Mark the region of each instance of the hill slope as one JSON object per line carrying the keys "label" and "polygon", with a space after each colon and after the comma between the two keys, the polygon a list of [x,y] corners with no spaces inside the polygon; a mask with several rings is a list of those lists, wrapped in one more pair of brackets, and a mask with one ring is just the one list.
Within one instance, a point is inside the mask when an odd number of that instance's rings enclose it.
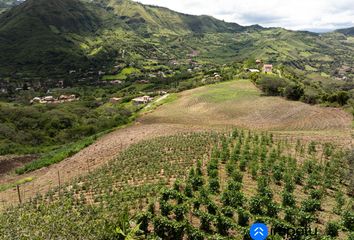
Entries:
{"label": "hill slope", "polygon": [[[180,34],[193,33],[228,32],[235,32],[244,29],[240,25],[233,23],[227,23],[208,16],[194,16],[175,12],[166,8],[145,5],[128,0],[110,0],[107,5],[112,8],[115,14],[126,21],[129,25],[139,28],[144,28],[149,32],[153,33],[157,31],[163,31]],[[107,1],[101,1],[104,5]]]}
{"label": "hill slope", "polygon": [[[35,1],[29,0],[0,15],[0,50],[2,54],[0,58],[0,78],[15,76],[19,79],[27,77],[41,77],[44,81],[50,78],[63,78],[72,69],[82,69],[82,73],[93,70],[102,70],[102,66],[114,66],[118,62],[124,62],[128,64],[153,58],[166,60],[177,59],[188,59],[191,52],[197,53],[194,59],[206,62],[222,63],[253,58],[261,58],[266,61],[279,64],[283,63],[304,70],[304,66],[310,63],[310,69],[319,68],[329,76],[341,64],[352,65],[354,43],[345,41],[345,37],[334,34],[320,35],[307,32],[298,32],[275,28],[265,29],[259,26],[243,27],[234,23],[227,23],[208,16],[193,16],[175,12],[165,8],[145,5],[128,0],[41,0]],[[130,56],[123,59],[119,53],[124,49]]]}
{"label": "hill slope", "polygon": [[0,59],[1,65],[0,72],[4,75],[9,75],[16,72],[22,75],[27,73],[44,76],[51,72],[56,73],[64,73],[71,69],[83,68],[88,69],[88,65],[94,66],[95,62],[102,64],[102,59],[112,58],[119,48],[128,45],[133,49],[142,44],[144,49],[151,49],[150,43],[145,43],[140,39],[144,36],[148,38],[151,34],[164,33],[173,35],[212,32],[231,32],[242,29],[239,25],[226,23],[207,16],[196,17],[177,13],[167,9],[147,6],[130,1],[93,1],[87,2],[76,0],[29,0],[13,8],[0,16],[0,49],[2,53]]}
{"label": "hill slope", "polygon": [[61,0],[57,1],[35,0],[29,0],[24,3],[11,9],[0,16],[0,50],[3,54],[0,57],[1,65],[12,70],[17,68],[28,69],[42,73],[47,71],[52,72],[56,70],[52,69],[40,69],[44,67],[53,68],[57,63],[67,67],[86,61],[80,50],[72,39],[67,39],[67,34],[71,33],[82,34],[91,34],[99,27],[101,20],[99,16],[89,9],[78,0]]}
{"label": "hill slope", "polygon": [[347,35],[354,35],[354,27],[350,28],[344,29],[340,29],[336,31]]}
{"label": "hill slope", "polygon": [[23,2],[25,0],[0,0],[0,13],[4,12],[6,10]]}

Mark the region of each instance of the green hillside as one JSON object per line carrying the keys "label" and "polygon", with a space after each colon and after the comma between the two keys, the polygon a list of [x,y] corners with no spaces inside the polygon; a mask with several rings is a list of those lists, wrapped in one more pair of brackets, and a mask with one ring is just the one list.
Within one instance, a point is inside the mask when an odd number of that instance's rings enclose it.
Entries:
{"label": "green hillside", "polygon": [[0,0],[0,13],[4,12],[6,10],[23,2],[23,0]]}
{"label": "green hillside", "polygon": [[[221,32],[236,32],[244,29],[240,25],[233,23],[227,23],[208,16],[195,16],[178,13],[165,8],[145,5],[127,0],[110,0],[107,5],[111,8],[113,12],[131,26],[139,29],[143,29],[152,34],[160,32],[174,34],[202,33]],[[98,1],[104,4],[108,1]]]}
{"label": "green hillside", "polygon": [[[173,59],[189,59],[191,52],[194,60],[203,62],[226,63],[233,61],[243,61],[250,58],[261,58],[272,63],[285,64],[301,70],[308,64],[313,70],[321,67],[326,70],[323,74],[330,75],[342,64],[352,64],[354,43],[348,40],[349,36],[338,33],[320,35],[307,32],[297,32],[276,28],[265,29],[259,26],[243,27],[234,23],[227,23],[208,16],[195,16],[178,13],[165,8],[145,5],[128,0],[46,0],[29,0],[19,6],[13,8],[0,16],[0,49],[2,53],[0,57],[0,77],[6,78],[10,76],[17,79],[39,77],[43,83],[49,79],[61,79],[67,75],[68,71],[81,69],[81,74],[77,78],[92,70],[96,71],[109,69],[118,63],[143,63],[148,59],[158,59],[166,61]],[[121,54],[123,50],[127,53],[124,59]]]}
{"label": "green hillside", "polygon": [[0,59],[2,70],[14,71],[19,68],[24,71],[35,72],[39,74],[43,74],[57,71],[53,67],[62,68],[70,68],[71,65],[81,64],[85,67],[86,58],[77,46],[77,43],[73,37],[70,38],[70,33],[80,34],[80,38],[86,35],[92,34],[99,26],[102,19],[90,9],[83,5],[80,1],[74,0],[46,1],[44,0],[29,0],[5,13],[0,16],[0,49],[2,53]]}
{"label": "green hillside", "polygon": [[354,35],[354,27],[350,28],[344,29],[340,29],[336,31],[347,35]]}

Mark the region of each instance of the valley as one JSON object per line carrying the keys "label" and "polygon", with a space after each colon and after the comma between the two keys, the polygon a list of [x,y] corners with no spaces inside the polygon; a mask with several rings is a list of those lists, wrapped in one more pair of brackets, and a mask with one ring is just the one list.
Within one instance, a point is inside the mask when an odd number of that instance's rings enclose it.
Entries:
{"label": "valley", "polygon": [[[322,33],[288,30],[280,27],[244,26],[205,15],[196,16],[130,0],[0,0],[0,239],[34,239],[181,240],[250,239],[250,226],[256,222],[265,223],[272,232],[268,239],[354,240],[354,54],[353,27]],[[316,229],[317,236],[305,237],[287,230]]]}

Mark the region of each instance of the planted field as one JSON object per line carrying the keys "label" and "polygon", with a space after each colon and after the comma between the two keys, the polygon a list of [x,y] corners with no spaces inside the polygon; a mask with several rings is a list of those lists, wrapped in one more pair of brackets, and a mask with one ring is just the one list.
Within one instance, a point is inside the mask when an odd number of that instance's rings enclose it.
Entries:
{"label": "planted field", "polygon": [[299,102],[288,101],[278,97],[269,97],[261,96],[261,92],[249,80],[237,80],[203,87],[183,92],[179,95],[179,99],[172,103],[163,106],[153,113],[146,116],[142,121],[146,123],[174,123],[194,125],[201,125],[214,127],[221,126],[234,126],[251,129],[293,133],[302,135],[307,132],[311,135],[325,135],[330,137],[337,136],[350,139],[351,119],[351,115],[339,109],[313,106]]}
{"label": "planted field", "polygon": [[53,189],[44,195],[39,195],[23,206],[6,211],[4,215],[0,215],[0,235],[5,239],[20,239],[26,236],[30,236],[34,239],[62,238],[64,235],[66,239],[112,239],[119,216],[127,206],[134,211],[146,206],[149,197],[156,195],[162,187],[171,183],[177,178],[183,178],[188,170],[199,160],[208,158],[209,150],[218,141],[218,134],[210,133],[201,133],[199,134],[188,134],[169,137],[162,137],[155,140],[145,141],[133,145],[104,167],[91,173],[86,177],[81,177],[74,181],[58,188]]}
{"label": "planted field", "polygon": [[[329,144],[319,146],[313,143],[306,146],[299,141],[295,146],[283,141],[275,142],[271,135],[246,134],[236,130],[229,134],[220,137],[218,145],[214,146],[210,158],[207,162],[202,160],[190,171],[187,179],[182,182],[176,182],[173,188],[162,190],[159,199],[152,201],[147,212],[139,216],[140,228],[148,239],[233,239],[249,239],[249,229],[254,222],[259,221],[266,223],[273,233],[268,239],[352,239],[354,235],[354,222],[353,199],[346,194],[346,172],[348,168],[343,153]],[[303,231],[307,227],[309,235],[299,234],[298,230]],[[294,229],[288,233],[286,229]]]}
{"label": "planted field", "polygon": [[[50,166],[39,169],[33,172],[29,172],[22,175],[9,174],[2,177],[0,183],[0,208],[12,205],[17,205],[19,201],[18,198],[17,190],[14,184],[24,178],[34,178],[32,182],[22,185],[20,189],[22,201],[27,201],[38,194],[44,194],[51,189],[59,185],[58,176],[59,172],[61,183],[66,183],[76,177],[83,176],[116,158],[118,154],[127,148],[131,145],[141,141],[155,138],[161,136],[172,135],[179,132],[200,131],[201,129],[170,124],[142,125],[136,125],[117,130],[98,139],[95,143],[91,145],[65,160]],[[67,152],[64,148],[63,151],[59,151],[58,154],[66,153]],[[35,162],[27,166],[37,166]],[[46,161],[41,161],[38,163],[46,163]]]}
{"label": "planted field", "polygon": [[[38,193],[43,194],[53,187],[58,186],[58,171],[62,182],[67,182],[74,178],[85,174],[100,167],[116,157],[121,151],[133,144],[145,139],[152,139],[156,137],[170,135],[180,132],[193,132],[207,129],[224,130],[235,126],[260,130],[272,130],[277,138],[301,139],[307,143],[312,141],[325,142],[333,142],[342,146],[349,147],[353,141],[350,135],[351,119],[350,115],[339,109],[327,108],[312,106],[297,102],[287,101],[281,98],[261,96],[260,92],[251,82],[244,80],[239,80],[203,87],[173,95],[162,101],[165,105],[159,106],[160,102],[154,104],[146,110],[154,109],[139,119],[137,124],[111,133],[97,140],[97,142],[62,162],[21,176],[10,175],[2,178],[1,183],[7,186],[12,186],[16,182],[24,178],[34,178],[32,182],[21,186],[24,202]],[[5,191],[0,191],[0,207],[19,203],[16,188],[10,188]]]}
{"label": "planted field", "polygon": [[[263,133],[259,134],[238,130],[223,133],[207,132],[180,134],[168,137],[162,137],[132,145],[104,167],[74,181],[56,188],[43,195],[39,195],[26,204],[6,210],[0,217],[0,234],[5,239],[22,239],[29,235],[33,239],[120,239],[121,233],[115,229],[125,227],[125,234],[135,226],[126,221],[122,222],[122,211],[129,209],[132,222],[139,223],[141,228],[140,239],[159,239],[181,239],[188,236],[192,239],[241,239],[246,233],[249,225],[256,219],[262,220],[273,227],[300,226],[307,224],[313,228],[317,227],[320,235],[337,235],[344,239],[353,228],[352,201],[347,194],[347,165],[344,157],[344,153],[330,144],[291,142],[284,140],[275,140],[271,134]],[[165,186],[171,186],[171,190],[160,190]]]}

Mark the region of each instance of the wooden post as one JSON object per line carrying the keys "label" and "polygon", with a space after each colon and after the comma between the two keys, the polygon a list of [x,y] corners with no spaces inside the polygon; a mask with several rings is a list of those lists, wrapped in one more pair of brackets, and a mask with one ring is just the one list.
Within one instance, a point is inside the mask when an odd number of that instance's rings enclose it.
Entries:
{"label": "wooden post", "polygon": [[19,202],[21,204],[22,203],[20,190],[20,186],[18,184],[17,186],[17,190]]}
{"label": "wooden post", "polygon": [[88,159],[86,160],[87,164],[88,173],[90,173],[90,171],[89,160]]}
{"label": "wooden post", "polygon": [[60,174],[59,170],[58,169],[57,176],[58,174],[58,179],[59,193],[59,200],[61,197],[61,187]]}

